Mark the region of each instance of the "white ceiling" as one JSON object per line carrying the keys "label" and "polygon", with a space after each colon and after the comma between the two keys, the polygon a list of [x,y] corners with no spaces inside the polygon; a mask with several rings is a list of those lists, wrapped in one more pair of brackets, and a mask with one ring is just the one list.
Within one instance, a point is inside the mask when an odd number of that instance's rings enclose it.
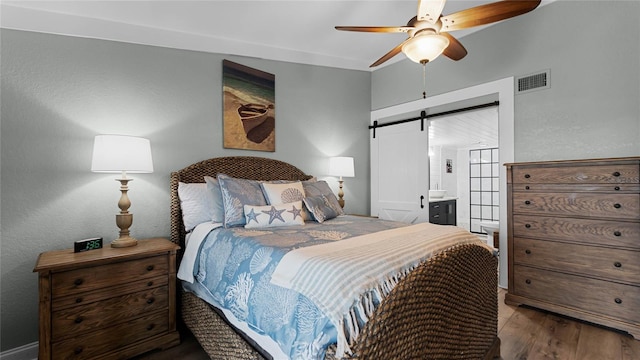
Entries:
{"label": "white ceiling", "polygon": [[[128,1],[104,0],[82,1],[31,0],[13,1],[0,0],[0,26],[5,28],[110,40],[232,55],[236,55],[307,64],[370,71],[369,65],[405,39],[405,34],[358,33],[334,30],[335,25],[372,26],[404,26],[417,11],[417,0],[404,1],[400,0],[331,0],[257,1],[235,0],[228,1],[214,0],[184,1],[167,0],[145,1],[132,0]],[[450,118],[432,121],[432,145],[462,148],[481,142],[494,147],[497,143],[497,113],[483,110],[455,116],[455,121]],[[490,0],[448,0],[442,14],[447,14],[494,1]],[[451,33],[465,45],[464,35],[485,27],[470,29]],[[378,68],[405,59],[404,55],[400,54]],[[556,0],[542,0],[544,5]],[[435,61],[451,61],[443,57]]]}
{"label": "white ceiling", "polygon": [[[172,0],[138,1],[95,0],[91,1],[20,0],[14,1],[1,0],[0,26],[6,28],[111,40],[217,53],[247,56],[275,60],[369,71],[368,66],[405,39],[407,34],[362,33],[338,31],[333,28],[337,25],[368,26],[403,26],[417,13],[417,0],[336,0],[254,1],[238,0],[224,1],[218,0],[178,1]],[[494,1],[489,0],[448,0],[443,11],[444,15]],[[458,38],[484,27],[478,27],[451,33]],[[404,59],[402,53],[382,66]]]}

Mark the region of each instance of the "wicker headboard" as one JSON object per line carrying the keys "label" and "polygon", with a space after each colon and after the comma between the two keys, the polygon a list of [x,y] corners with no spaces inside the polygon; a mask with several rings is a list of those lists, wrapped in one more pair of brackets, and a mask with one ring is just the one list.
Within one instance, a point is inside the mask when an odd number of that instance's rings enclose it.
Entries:
{"label": "wicker headboard", "polygon": [[177,171],[171,173],[170,185],[171,193],[171,241],[180,245],[184,248],[184,241],[186,233],[184,227],[178,194],[178,183],[204,183],[204,176],[210,176],[215,178],[217,174],[222,173],[232,177],[267,181],[276,180],[283,180],[302,181],[312,178],[296,167],[283,161],[260,157],[236,156],[234,157],[226,157],[214,158],[198,162]]}

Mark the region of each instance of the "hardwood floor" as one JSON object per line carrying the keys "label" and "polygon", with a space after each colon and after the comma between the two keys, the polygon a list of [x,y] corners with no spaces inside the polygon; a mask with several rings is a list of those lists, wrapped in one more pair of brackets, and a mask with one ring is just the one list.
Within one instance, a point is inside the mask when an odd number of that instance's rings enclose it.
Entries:
{"label": "hardwood floor", "polygon": [[[558,315],[523,307],[515,307],[504,304],[505,289],[499,289],[499,310],[498,329],[501,342],[501,360],[545,360],[549,359],[566,360],[640,360],[640,341],[632,339],[628,334],[578,321]],[[136,360],[205,360],[209,358],[191,334],[185,331],[183,335],[182,343],[178,346],[164,351],[157,351],[136,358]]]}

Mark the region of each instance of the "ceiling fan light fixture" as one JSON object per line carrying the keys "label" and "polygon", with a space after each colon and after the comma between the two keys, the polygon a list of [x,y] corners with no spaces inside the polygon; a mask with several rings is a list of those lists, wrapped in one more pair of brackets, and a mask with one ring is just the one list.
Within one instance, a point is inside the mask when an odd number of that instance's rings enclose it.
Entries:
{"label": "ceiling fan light fixture", "polygon": [[417,35],[407,41],[402,47],[402,52],[411,60],[417,63],[424,63],[432,61],[440,55],[448,47],[450,42],[448,38],[442,35],[429,33],[427,34],[423,34]]}

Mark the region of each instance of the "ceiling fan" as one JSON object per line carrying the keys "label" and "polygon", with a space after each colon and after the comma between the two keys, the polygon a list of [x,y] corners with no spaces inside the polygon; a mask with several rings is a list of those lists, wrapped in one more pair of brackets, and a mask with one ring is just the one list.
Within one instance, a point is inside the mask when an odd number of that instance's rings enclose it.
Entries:
{"label": "ceiling fan", "polygon": [[442,54],[453,60],[459,60],[467,56],[467,51],[461,43],[448,32],[483,25],[503,20],[523,14],[533,10],[540,4],[541,0],[505,0],[478,6],[447,15],[441,15],[446,0],[418,0],[418,7],[417,16],[410,19],[406,26],[336,26],[336,30],[364,32],[391,33],[407,33],[409,37],[369,66],[375,67],[385,62],[401,52],[414,62],[425,64]]}

